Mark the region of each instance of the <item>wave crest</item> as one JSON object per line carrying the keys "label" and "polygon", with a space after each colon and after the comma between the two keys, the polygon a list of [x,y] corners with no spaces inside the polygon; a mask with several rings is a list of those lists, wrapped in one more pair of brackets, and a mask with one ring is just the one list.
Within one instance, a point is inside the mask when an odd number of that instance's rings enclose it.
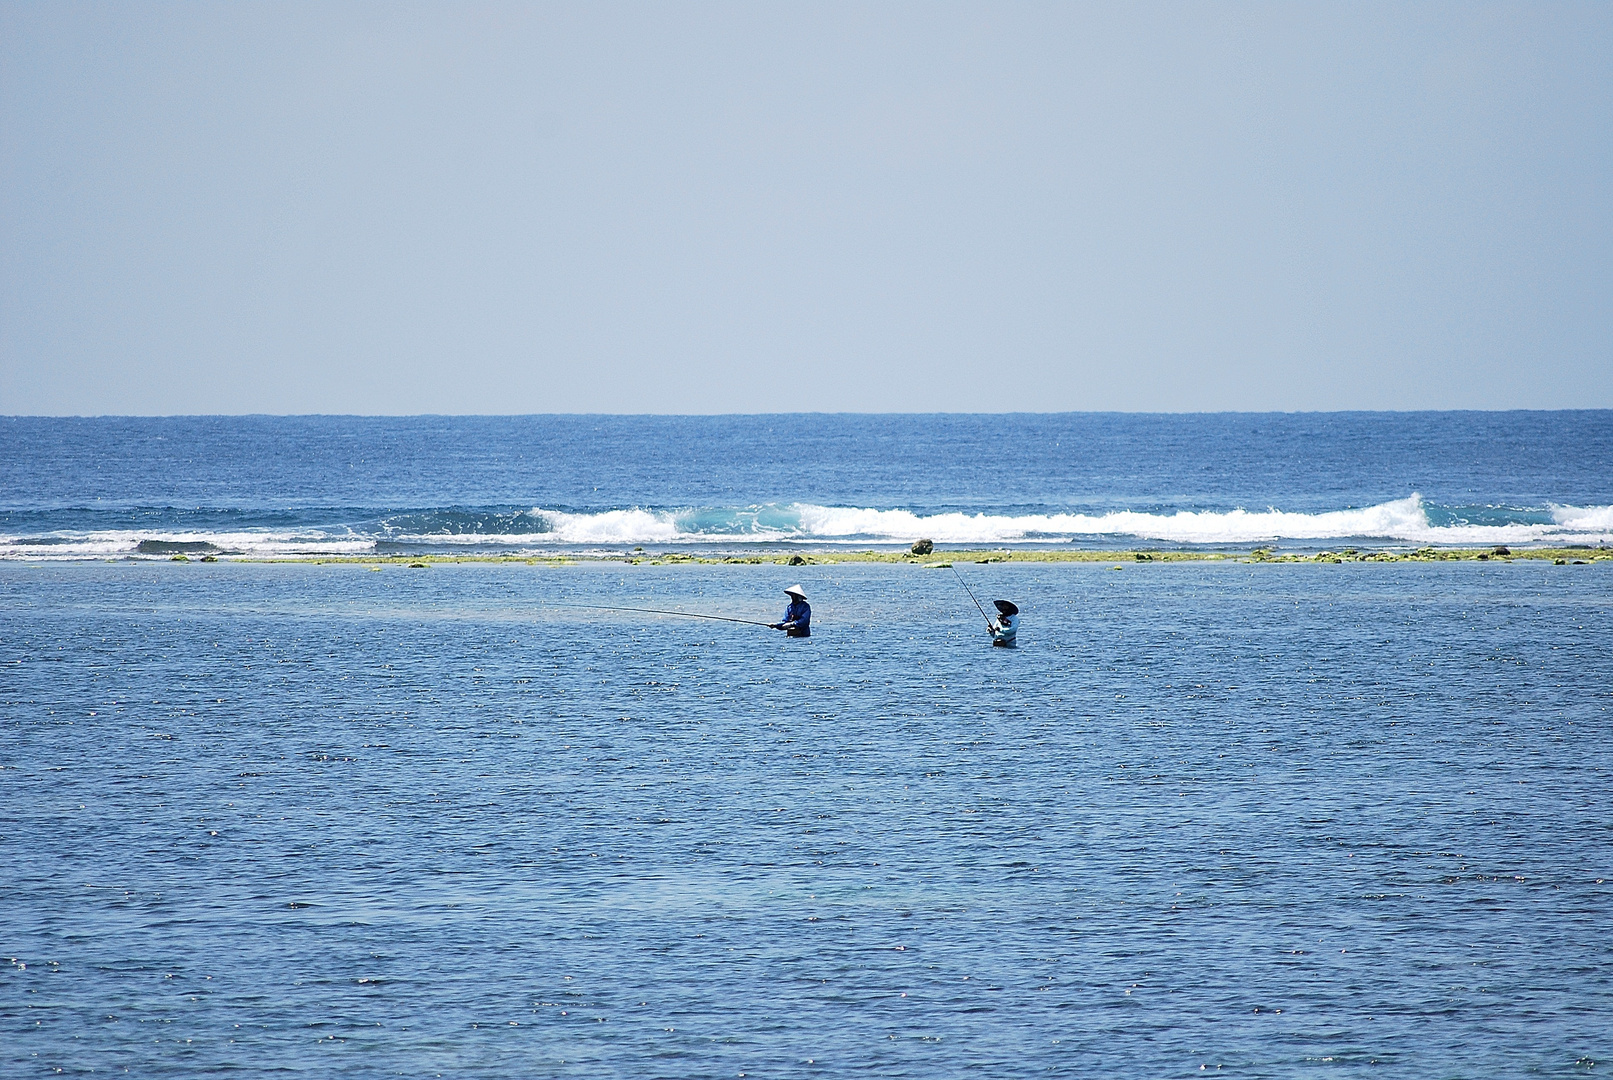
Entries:
{"label": "wave crest", "polygon": [[1554,508],[1551,522],[1514,521],[1503,524],[1432,523],[1420,495],[1367,507],[1308,514],[1278,510],[1180,511],[1164,514],[1130,511],[1089,514],[1000,515],[951,513],[922,516],[907,511],[801,506],[801,539],[903,541],[923,536],[938,542],[972,544],[1132,538],[1195,545],[1240,544],[1287,540],[1377,540],[1448,545],[1525,543],[1558,540],[1596,543],[1613,536],[1613,507]]}
{"label": "wave crest", "polygon": [[1187,545],[1220,546],[1283,542],[1333,543],[1348,540],[1394,544],[1465,546],[1544,543],[1598,544],[1613,541],[1613,506],[1473,511],[1469,520],[1452,508],[1435,508],[1435,521],[1420,496],[1416,495],[1371,506],[1311,513],[1267,510],[1010,514],[950,512],[923,514],[910,510],[828,506],[800,503],[672,510],[637,508],[584,512],[549,510],[422,510],[383,516],[361,524],[252,529],[162,528],[40,532],[0,536],[0,558],[71,559],[137,556],[166,557],[165,552],[207,548],[224,554],[273,557],[360,554],[427,549],[524,551],[584,547],[609,549],[648,544],[716,545],[779,542],[802,544],[905,544],[922,537],[944,544],[987,545],[1078,542],[1115,543],[1150,541]]}

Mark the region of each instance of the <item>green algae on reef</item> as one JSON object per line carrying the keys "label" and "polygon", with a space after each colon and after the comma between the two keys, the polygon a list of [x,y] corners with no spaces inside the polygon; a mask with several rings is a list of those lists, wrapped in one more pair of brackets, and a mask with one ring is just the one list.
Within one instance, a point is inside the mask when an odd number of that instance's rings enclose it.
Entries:
{"label": "green algae on reef", "polygon": [[828,565],[858,563],[904,564],[928,569],[954,564],[1035,563],[1109,563],[1119,560],[1139,564],[1182,562],[1300,563],[1495,561],[1547,561],[1564,564],[1613,561],[1613,548],[1444,548],[1424,547],[1405,552],[1348,548],[1310,553],[1281,553],[1268,546],[1247,550],[1071,549],[989,549],[937,550],[922,556],[907,550],[879,551],[806,550],[750,555],[694,555],[686,552],[552,555],[516,554],[339,555],[314,558],[258,557],[228,561],[364,566],[377,569],[388,566],[411,567],[434,564],[485,563],[523,563],[528,565],[559,566],[587,563],[619,563],[629,565]]}

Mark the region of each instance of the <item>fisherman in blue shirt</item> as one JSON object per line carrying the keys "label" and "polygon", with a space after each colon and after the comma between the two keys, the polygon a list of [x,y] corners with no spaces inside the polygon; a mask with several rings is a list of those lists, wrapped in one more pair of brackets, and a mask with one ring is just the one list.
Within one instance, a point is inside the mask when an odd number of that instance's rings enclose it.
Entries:
{"label": "fisherman in blue shirt", "polygon": [[784,615],[783,621],[770,625],[775,629],[784,630],[790,638],[810,638],[810,626],[811,610],[803,590],[798,584],[785,589],[785,594],[791,597],[791,601]]}
{"label": "fisherman in blue shirt", "polygon": [[993,605],[999,610],[999,618],[996,622],[988,621],[988,628],[992,636],[992,646],[1012,648],[1017,647],[1017,625],[1019,609],[1011,602],[1004,600],[995,600]]}

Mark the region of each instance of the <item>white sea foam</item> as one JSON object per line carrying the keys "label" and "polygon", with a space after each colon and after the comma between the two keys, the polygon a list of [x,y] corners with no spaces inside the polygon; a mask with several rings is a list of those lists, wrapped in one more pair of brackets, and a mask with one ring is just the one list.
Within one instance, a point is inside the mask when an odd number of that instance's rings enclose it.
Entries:
{"label": "white sea foam", "polygon": [[1613,506],[1582,507],[1556,506],[1552,508],[1553,521],[1564,528],[1588,532],[1613,533]]}
{"label": "white sea foam", "polygon": [[551,531],[539,535],[469,536],[437,539],[518,545],[538,543],[609,545],[756,541],[905,543],[920,537],[953,544],[1052,542],[1091,538],[1137,539],[1200,545],[1355,539],[1423,544],[1470,545],[1558,542],[1599,543],[1613,539],[1613,507],[1554,507],[1549,522],[1434,525],[1420,496],[1414,496],[1362,508],[1310,513],[1277,510],[1181,511],[1167,514],[1121,511],[1099,514],[1008,515],[953,513],[922,515],[906,510],[796,504],[727,512],[620,510],[596,514],[572,514],[535,509],[532,514],[547,521]]}
{"label": "white sea foam", "polygon": [[[374,549],[374,538],[306,533],[102,530],[81,532],[59,532],[26,536],[0,534],[0,558],[34,560],[70,560],[141,557],[140,546],[145,540],[165,544],[210,545],[222,554],[266,558],[368,553]],[[170,552],[146,554],[146,558],[171,558]],[[202,552],[190,552],[192,558]]]}
{"label": "white sea foam", "polygon": [[[573,514],[543,511],[534,511],[549,522],[552,531],[541,539],[567,544],[610,545],[656,543],[733,537],[703,537],[680,528],[677,515],[669,512],[633,509],[608,511],[594,514]],[[530,543],[535,539],[528,534],[521,542]]]}
{"label": "white sea foam", "polygon": [[804,534],[821,539],[860,538],[897,540],[922,536],[943,543],[1004,543],[1092,538],[1133,538],[1191,544],[1238,544],[1286,540],[1372,539],[1446,545],[1527,543],[1554,540],[1596,543],[1613,536],[1613,507],[1556,508],[1553,523],[1519,523],[1496,525],[1432,525],[1420,496],[1415,496],[1363,508],[1306,514],[1279,510],[1184,511],[1162,514],[1121,511],[1098,515],[1076,514],[1009,516],[952,513],[922,517],[909,512],[799,506]]}
{"label": "white sea foam", "polygon": [[[1076,541],[1119,542],[1150,541],[1202,545],[1242,545],[1289,541],[1318,544],[1347,540],[1396,544],[1472,546],[1565,543],[1596,544],[1613,542],[1613,506],[1557,506],[1533,512],[1512,512],[1513,521],[1494,524],[1433,524],[1419,495],[1367,507],[1306,514],[1280,510],[1181,511],[1168,514],[1122,511],[1099,514],[918,514],[908,510],[794,504],[727,509],[677,510],[622,509],[590,514],[533,509],[530,513],[542,530],[507,533],[465,531],[459,527],[438,532],[353,531],[308,529],[292,532],[238,530],[229,532],[108,530],[95,532],[0,536],[0,558],[37,560],[139,557],[142,540],[174,544],[210,544],[226,556],[285,557],[373,553],[378,543],[443,547],[537,550],[578,546],[608,549],[647,544],[729,544],[773,541],[823,544],[908,543],[922,536],[944,544],[984,545]],[[148,550],[143,557],[166,558],[169,552]]]}

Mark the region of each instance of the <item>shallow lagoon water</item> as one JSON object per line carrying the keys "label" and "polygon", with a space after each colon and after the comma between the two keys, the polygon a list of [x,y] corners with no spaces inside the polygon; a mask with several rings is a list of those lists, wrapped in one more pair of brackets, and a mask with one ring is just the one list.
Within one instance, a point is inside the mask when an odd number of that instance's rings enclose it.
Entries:
{"label": "shallow lagoon water", "polygon": [[[1018,651],[987,648],[979,617],[950,572],[902,566],[344,566],[156,563],[0,565],[0,859],[5,867],[0,1072],[22,1076],[77,1072],[505,1076],[1186,1075],[1571,1076],[1613,1063],[1613,829],[1609,825],[1612,565],[1591,564],[960,566],[980,594],[1016,599],[1025,610]],[[546,606],[639,604],[773,620],[797,580],[813,598],[815,637],[801,642],[754,627]]]}

